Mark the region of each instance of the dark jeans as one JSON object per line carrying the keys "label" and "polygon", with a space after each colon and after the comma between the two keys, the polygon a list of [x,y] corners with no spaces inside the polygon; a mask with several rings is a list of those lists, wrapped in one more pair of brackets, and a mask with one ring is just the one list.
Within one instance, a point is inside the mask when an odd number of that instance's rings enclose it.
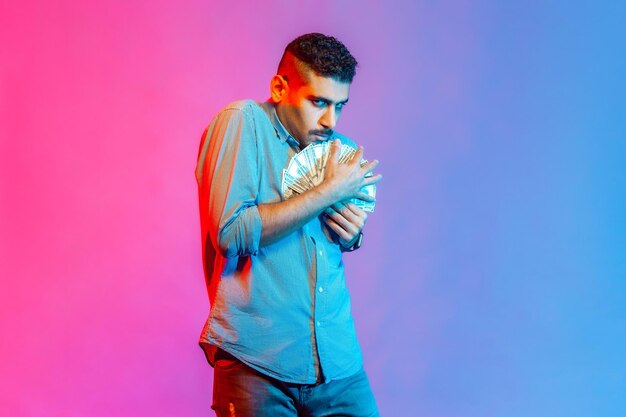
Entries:
{"label": "dark jeans", "polygon": [[298,416],[305,417],[375,417],[379,416],[367,377],[363,370],[348,378],[312,385],[285,383],[265,375],[249,367],[233,357],[227,355],[216,360],[214,368],[213,408],[218,417],[293,417]]}

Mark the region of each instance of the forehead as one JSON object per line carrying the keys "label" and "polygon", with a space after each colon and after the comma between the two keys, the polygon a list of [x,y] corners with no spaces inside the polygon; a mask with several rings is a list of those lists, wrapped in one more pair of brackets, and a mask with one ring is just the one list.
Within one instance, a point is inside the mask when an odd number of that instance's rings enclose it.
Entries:
{"label": "forehead", "polygon": [[342,82],[330,77],[320,76],[310,71],[303,80],[303,84],[299,90],[298,93],[303,96],[311,96],[325,98],[334,102],[339,102],[347,100],[349,95],[350,83]]}

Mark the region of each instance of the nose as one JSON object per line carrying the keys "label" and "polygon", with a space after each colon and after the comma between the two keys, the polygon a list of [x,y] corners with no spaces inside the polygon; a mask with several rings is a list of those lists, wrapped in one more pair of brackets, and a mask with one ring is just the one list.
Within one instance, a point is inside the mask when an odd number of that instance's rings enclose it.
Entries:
{"label": "nose", "polygon": [[330,105],[332,106],[328,106],[319,121],[320,125],[322,125],[326,129],[333,129],[337,122],[338,116],[334,106]]}

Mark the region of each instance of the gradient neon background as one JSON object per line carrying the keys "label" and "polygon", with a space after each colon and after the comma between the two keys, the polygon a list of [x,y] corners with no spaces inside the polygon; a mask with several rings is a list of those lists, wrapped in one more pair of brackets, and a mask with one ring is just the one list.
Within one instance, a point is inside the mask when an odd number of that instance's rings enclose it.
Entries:
{"label": "gradient neon background", "polygon": [[196,342],[208,308],[201,263],[196,187],[193,174],[200,135],[214,114],[228,102],[243,98],[266,99],[269,82],[285,44],[299,34],[318,30],[341,38],[361,62],[339,130],[364,145],[367,158],[381,159],[377,211],[370,216],[364,248],[346,258],[356,320],[368,372],[383,416],[625,416],[626,408],[626,2],[393,1],[389,2],[346,1],[180,2],[121,0],[97,2],[58,1],[1,2],[0,9],[0,415],[5,416],[203,416],[209,413],[212,374]]}

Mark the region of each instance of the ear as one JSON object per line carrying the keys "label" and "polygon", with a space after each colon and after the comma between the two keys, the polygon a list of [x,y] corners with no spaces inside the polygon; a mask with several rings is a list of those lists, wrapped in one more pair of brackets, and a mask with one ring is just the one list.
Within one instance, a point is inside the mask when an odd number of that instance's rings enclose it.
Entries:
{"label": "ear", "polygon": [[278,103],[282,101],[286,98],[288,93],[289,87],[286,81],[283,76],[277,74],[272,77],[270,84],[270,91],[272,100],[276,103]]}

